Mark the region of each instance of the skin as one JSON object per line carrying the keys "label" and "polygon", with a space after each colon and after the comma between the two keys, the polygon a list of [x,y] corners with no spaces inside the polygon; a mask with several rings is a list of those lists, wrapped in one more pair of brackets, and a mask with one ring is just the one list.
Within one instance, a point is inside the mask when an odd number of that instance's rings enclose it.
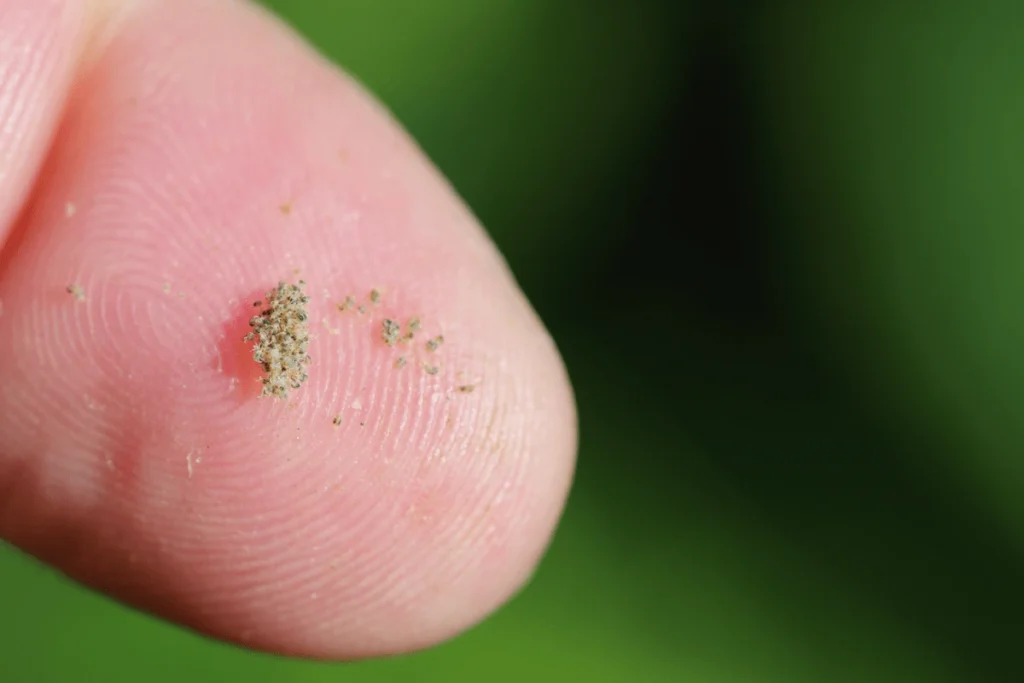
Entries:
{"label": "skin", "polygon": [[[100,592],[219,639],[292,656],[356,660],[435,645],[480,621],[524,585],[550,540],[570,487],[576,447],[576,419],[571,389],[555,347],[479,225],[432,165],[378,103],[275,19],[241,0],[151,0],[131,2],[0,0],[0,537]],[[242,341],[254,302],[278,280],[309,282],[311,379],[286,402],[259,398],[259,370]],[[384,317],[406,321],[415,314],[424,322],[414,344],[389,348],[380,337]],[[335,307],[349,293],[368,308],[364,314]],[[431,354],[422,344],[442,332],[446,343]],[[374,286],[382,291],[378,306],[366,299]]]}

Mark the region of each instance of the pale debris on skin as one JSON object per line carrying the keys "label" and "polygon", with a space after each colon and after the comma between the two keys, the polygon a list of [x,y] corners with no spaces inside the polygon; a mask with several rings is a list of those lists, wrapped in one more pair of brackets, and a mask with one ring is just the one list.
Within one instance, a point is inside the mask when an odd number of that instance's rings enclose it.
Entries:
{"label": "pale debris on skin", "polygon": [[432,352],[436,351],[444,342],[444,337],[440,335],[426,342],[426,347],[427,351]]}
{"label": "pale debris on skin", "polygon": [[[309,300],[301,288],[306,283],[300,279],[298,287],[281,281],[276,288],[266,293],[266,308],[250,320],[253,330],[243,338],[246,342],[259,338],[253,349],[253,359],[262,366],[266,375],[260,380],[263,384],[262,396],[270,395],[280,399],[287,399],[289,390],[299,389],[308,378],[305,368],[310,362],[308,352],[309,335],[306,306]],[[260,305],[259,301],[253,305]]]}
{"label": "pale debris on skin", "polygon": [[375,288],[370,291],[369,298],[370,302],[375,306],[380,304],[381,300],[381,292]]}
{"label": "pale debris on skin", "polygon": [[202,456],[197,456],[193,459],[193,451],[188,451],[190,452],[186,455],[186,459],[188,478],[191,479],[194,472],[194,466],[202,463]]}
{"label": "pale debris on skin", "polygon": [[404,368],[407,363],[407,360],[405,356],[399,356],[394,363],[394,368],[398,369]]}
{"label": "pale debris on skin", "polygon": [[85,294],[84,289],[79,285],[75,284],[71,284],[66,287],[66,291],[73,296],[76,300],[81,302],[85,300]]}
{"label": "pale debris on skin", "polygon": [[429,375],[434,375],[438,374],[440,370],[439,366],[428,364],[430,363],[424,363],[424,371]]}

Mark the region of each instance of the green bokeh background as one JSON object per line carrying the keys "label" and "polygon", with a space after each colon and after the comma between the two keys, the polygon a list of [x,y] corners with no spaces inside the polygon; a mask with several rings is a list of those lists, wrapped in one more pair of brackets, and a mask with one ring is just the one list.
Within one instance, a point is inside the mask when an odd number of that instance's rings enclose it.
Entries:
{"label": "green bokeh background", "polygon": [[656,0],[273,0],[268,4],[374,90],[416,137],[487,226],[562,348],[577,393],[582,434],[578,479],[563,523],[533,583],[507,607],[470,633],[432,651],[387,661],[337,665],[289,662],[211,643],[88,594],[11,551],[0,549],[0,681],[499,681],[738,683],[986,682],[1024,680],[1024,458],[1024,315],[1024,16],[1016,2],[660,2]]}

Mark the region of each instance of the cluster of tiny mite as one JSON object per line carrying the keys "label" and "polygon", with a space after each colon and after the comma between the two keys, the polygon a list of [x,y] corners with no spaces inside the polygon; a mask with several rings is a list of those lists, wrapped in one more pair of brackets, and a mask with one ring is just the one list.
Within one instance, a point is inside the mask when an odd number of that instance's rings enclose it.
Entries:
{"label": "cluster of tiny mite", "polygon": [[[259,338],[253,349],[253,358],[264,369],[262,396],[272,395],[286,400],[289,390],[300,388],[308,377],[304,367],[311,362],[307,352],[309,337],[306,308],[309,299],[300,288],[306,283],[300,280],[298,286],[280,282],[277,288],[266,293],[266,308],[257,316],[250,319],[249,323],[253,330],[243,338],[246,342]],[[254,306],[263,305],[264,301],[255,301]]]}

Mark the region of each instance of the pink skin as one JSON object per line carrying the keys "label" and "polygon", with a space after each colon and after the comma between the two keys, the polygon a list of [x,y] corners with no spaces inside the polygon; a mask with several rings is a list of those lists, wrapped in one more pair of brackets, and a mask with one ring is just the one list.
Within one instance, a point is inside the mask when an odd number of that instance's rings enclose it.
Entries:
{"label": "pink skin", "polygon": [[[377,103],[274,19],[238,0],[178,0],[119,2],[0,0],[0,507],[0,536],[99,591],[221,639],[289,655],[350,660],[429,647],[478,622],[524,585],[549,541],[571,483],[577,434],[572,393],[557,351],[486,236],[440,175]],[[286,403],[259,396],[259,371],[242,341],[254,301],[280,280],[309,282],[312,362],[309,382]],[[410,347],[387,347],[379,334],[384,316],[403,322],[420,315],[424,329]],[[382,303],[364,314],[335,308],[349,293],[364,304],[371,287],[382,290]],[[443,332],[446,342],[434,353],[424,350],[426,338]],[[84,301],[65,291],[71,283],[82,287]],[[436,376],[425,373],[423,362],[440,366]]]}

